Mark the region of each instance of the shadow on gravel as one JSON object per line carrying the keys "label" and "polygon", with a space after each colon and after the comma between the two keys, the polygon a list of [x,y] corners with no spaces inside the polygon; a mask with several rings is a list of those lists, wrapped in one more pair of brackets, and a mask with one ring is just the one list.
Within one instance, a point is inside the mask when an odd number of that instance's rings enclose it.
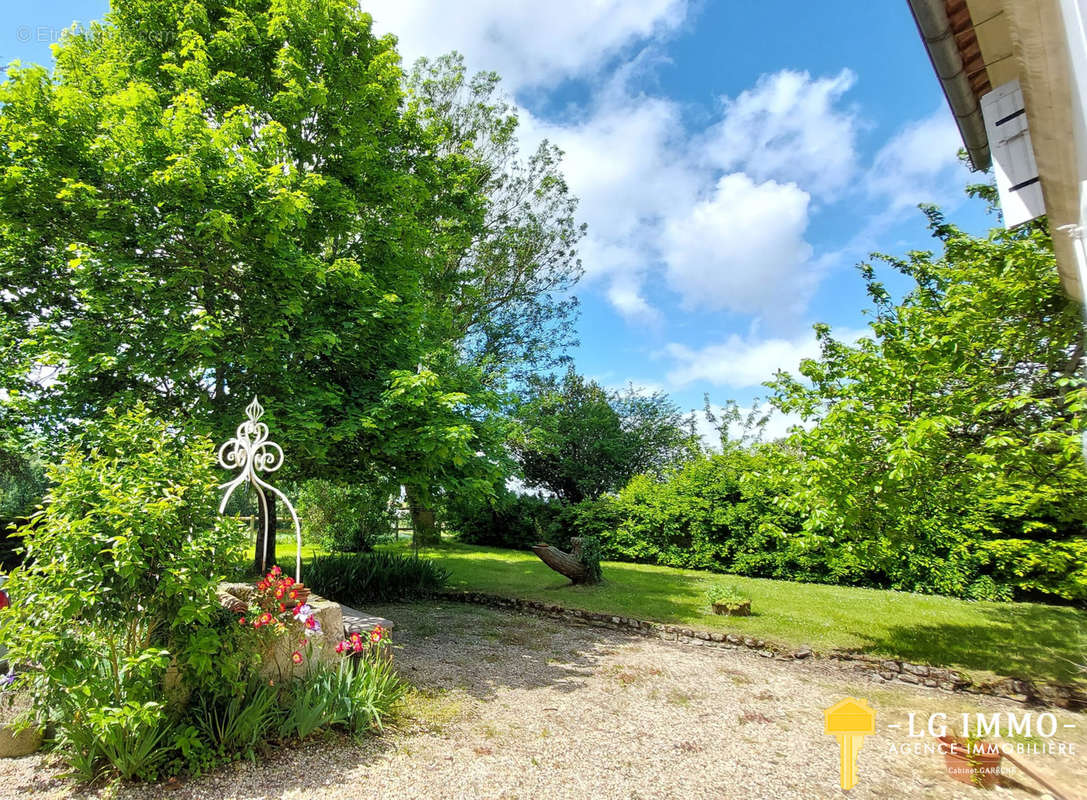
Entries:
{"label": "shadow on gravel", "polygon": [[478,699],[491,699],[499,688],[527,689],[549,688],[562,692],[572,692],[582,687],[601,659],[616,647],[634,640],[629,635],[603,628],[564,625],[536,617],[449,602],[372,606],[366,610],[389,618],[395,625],[393,636],[395,663],[404,678],[420,689],[459,689]]}

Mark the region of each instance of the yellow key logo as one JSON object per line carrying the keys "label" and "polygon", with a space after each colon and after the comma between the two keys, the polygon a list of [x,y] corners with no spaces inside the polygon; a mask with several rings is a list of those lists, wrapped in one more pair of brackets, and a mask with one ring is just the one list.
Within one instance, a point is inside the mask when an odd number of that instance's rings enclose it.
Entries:
{"label": "yellow key logo", "polygon": [[840,751],[840,785],[843,790],[849,790],[857,784],[856,756],[862,745],[863,736],[875,734],[875,711],[863,700],[848,697],[825,710],[825,734],[834,735],[838,740]]}

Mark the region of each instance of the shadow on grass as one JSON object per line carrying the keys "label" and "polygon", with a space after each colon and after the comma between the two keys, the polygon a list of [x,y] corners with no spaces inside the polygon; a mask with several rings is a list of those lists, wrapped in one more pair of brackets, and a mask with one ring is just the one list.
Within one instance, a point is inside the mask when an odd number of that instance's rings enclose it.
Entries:
{"label": "shadow on grass", "polygon": [[[1056,617],[1044,607],[1023,605],[986,609],[989,625],[984,627],[955,623],[924,623],[890,626],[882,636],[873,636],[871,631],[855,630],[853,634],[867,643],[860,651],[892,655],[903,660],[982,671],[992,671],[993,653],[999,653],[1004,675],[1009,677],[1067,684],[1087,677],[1081,670],[1087,668],[1087,642],[1082,619]],[[1080,655],[1078,664],[1065,654],[1078,648]]]}

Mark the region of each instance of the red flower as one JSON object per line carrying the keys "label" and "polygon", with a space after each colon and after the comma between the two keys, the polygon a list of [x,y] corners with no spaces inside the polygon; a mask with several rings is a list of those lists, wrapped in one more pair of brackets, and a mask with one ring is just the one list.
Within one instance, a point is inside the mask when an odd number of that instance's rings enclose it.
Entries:
{"label": "red flower", "polygon": [[374,628],[370,635],[370,640],[376,643],[381,641],[383,634],[383,630],[380,625]]}
{"label": "red flower", "polygon": [[243,616],[238,619],[239,624],[245,625],[246,624],[246,620],[244,616]]}
{"label": "red flower", "polygon": [[274,595],[276,599],[282,599],[285,592],[284,588],[280,585],[275,591]]}
{"label": "red flower", "polygon": [[279,611],[281,612],[285,612],[286,608],[285,604],[281,603],[279,605]]}
{"label": "red flower", "polygon": [[276,576],[281,575],[282,571],[278,565],[274,565],[271,570],[270,574]]}
{"label": "red flower", "polygon": [[358,632],[353,632],[349,637],[351,641],[356,643],[360,641],[361,637]]}
{"label": "red flower", "polygon": [[259,625],[265,625],[270,624],[273,620],[272,614],[265,612],[260,615],[259,620]]}
{"label": "red flower", "polygon": [[317,625],[317,621],[314,615],[306,618],[305,624],[306,628],[312,630],[316,629]]}
{"label": "red flower", "polygon": [[340,641],[335,648],[336,652],[342,654],[349,646],[346,641]]}
{"label": "red flower", "polygon": [[300,664],[303,662],[303,658],[302,654],[298,651],[294,651],[292,654],[292,661],[296,664]]}
{"label": "red flower", "polygon": [[364,648],[363,643],[360,641],[356,640],[351,648],[357,653],[361,652]]}
{"label": "red flower", "polygon": [[298,596],[298,591],[294,589],[292,589],[289,593],[289,599],[294,600],[296,600]]}

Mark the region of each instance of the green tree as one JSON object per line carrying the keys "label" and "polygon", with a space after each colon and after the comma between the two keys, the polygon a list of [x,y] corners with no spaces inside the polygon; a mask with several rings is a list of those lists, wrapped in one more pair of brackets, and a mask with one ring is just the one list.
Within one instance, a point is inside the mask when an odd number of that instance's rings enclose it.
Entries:
{"label": "green tree", "polygon": [[429,545],[439,543],[434,509],[438,493],[443,491],[455,495],[492,496],[510,470],[509,460],[501,454],[505,419],[500,413],[500,395],[482,389],[477,369],[448,363],[456,358],[451,353],[446,364],[395,372],[388,388],[366,423],[376,435],[372,451],[373,458],[387,465],[404,486],[412,517],[415,544]]}
{"label": "green tree", "polygon": [[[434,156],[433,139],[403,107],[402,73],[392,37],[374,37],[369,17],[347,0],[281,3],[264,0],[126,0],[115,4],[103,23],[67,33],[56,50],[56,68],[14,66],[0,87],[0,273],[4,341],[4,386],[34,400],[32,414],[46,429],[62,431],[115,406],[143,400],[159,414],[192,417],[219,436],[230,430],[253,393],[265,399],[271,423],[301,474],[352,473],[364,467],[376,433],[365,423],[398,369],[417,363],[430,344],[418,335],[434,305],[428,293],[432,275],[446,266],[443,255],[462,229],[469,240],[482,219],[482,198],[472,192],[474,166],[464,158]],[[37,380],[43,366],[59,369],[52,383]]]}
{"label": "green tree", "polygon": [[633,475],[645,472],[658,474],[698,453],[697,436],[674,404],[662,393],[643,395],[630,388],[625,393],[609,392],[591,380],[587,380],[570,368],[561,380],[550,376],[533,378],[516,411],[517,431],[510,443],[520,465],[527,485],[547,489],[566,502],[577,503],[621,488]]}
{"label": "green tree", "polygon": [[468,76],[462,56],[453,53],[433,59],[417,60],[407,82],[410,107],[433,138],[437,154],[463,159],[472,165],[470,191],[486,197],[484,217],[470,237],[451,237],[442,268],[431,274],[426,287],[446,312],[450,339],[457,341],[465,358],[493,378],[499,374],[519,379],[564,361],[566,349],[575,343],[573,325],[578,305],[571,291],[583,272],[576,248],[586,229],[575,218],[577,200],[570,193],[560,169],[562,151],[545,140],[524,158],[516,133],[519,122],[515,106],[501,93],[499,76],[491,71]]}
{"label": "green tree", "polygon": [[[1009,549],[1034,552],[1039,542],[1082,538],[1087,512],[1087,479],[1081,447],[1087,391],[1080,372],[1083,356],[1080,311],[1060,287],[1048,233],[1042,224],[973,238],[947,222],[936,209],[924,210],[943,253],[912,252],[906,258],[878,257],[912,282],[910,290],[897,302],[868,263],[859,267],[873,305],[870,335],[852,344],[835,340],[826,325],[816,326],[822,356],[801,363],[802,381],[781,373],[771,385],[775,407],[819,423],[792,440],[802,453],[790,501],[805,514],[808,534],[824,542],[841,542],[859,571],[869,565],[883,569],[897,587],[982,596],[995,593],[994,577]],[[1024,587],[1031,579],[1025,558],[1016,579]]]}

